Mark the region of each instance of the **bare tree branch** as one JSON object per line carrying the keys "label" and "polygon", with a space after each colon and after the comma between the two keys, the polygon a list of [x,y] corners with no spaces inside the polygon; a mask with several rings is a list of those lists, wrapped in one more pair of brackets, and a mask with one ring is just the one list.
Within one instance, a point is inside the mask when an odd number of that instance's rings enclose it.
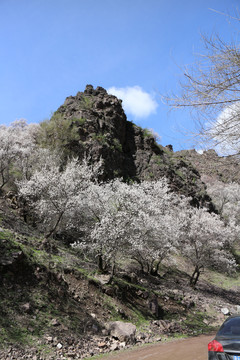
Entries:
{"label": "bare tree branch", "polygon": [[[184,80],[180,83],[181,91],[180,95],[173,94],[165,98],[170,107],[175,108],[190,108],[194,118],[197,118],[195,136],[198,142],[211,144],[214,147],[221,147],[223,152],[227,154],[239,154],[240,148],[240,46],[233,42],[227,43],[221,39],[218,35],[207,37],[202,35],[202,39],[205,47],[205,54],[197,56],[197,60],[192,67],[183,69]],[[234,20],[240,20],[238,17]]]}

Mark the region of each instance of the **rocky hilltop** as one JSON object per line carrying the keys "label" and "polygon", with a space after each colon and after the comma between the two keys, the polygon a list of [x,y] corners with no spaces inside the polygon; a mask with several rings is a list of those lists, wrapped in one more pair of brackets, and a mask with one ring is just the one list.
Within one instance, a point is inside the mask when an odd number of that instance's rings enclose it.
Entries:
{"label": "rocky hilltop", "polygon": [[78,127],[77,136],[68,146],[72,154],[81,158],[86,155],[92,163],[102,158],[104,162],[104,180],[115,177],[122,177],[126,180],[133,180],[140,181],[144,179],[157,179],[163,176],[169,178],[172,189],[187,195],[193,197],[195,203],[200,203],[209,204],[209,198],[206,194],[204,184],[197,169],[183,156],[174,154],[170,146],[164,147],[158,144],[150,131],[142,128],[127,120],[126,116],[122,107],[122,101],[116,97],[108,94],[106,90],[101,87],[94,89],[92,85],[87,85],[84,92],[79,92],[74,96],[67,97],[63,105],[58,108],[50,122],[56,116],[61,117],[62,121],[71,120],[72,124]]}
{"label": "rocky hilltop", "polygon": [[235,182],[240,183],[240,163],[235,157],[231,156],[218,156],[215,150],[212,149],[207,151],[204,151],[203,154],[199,154],[198,152],[194,150],[183,150],[175,153],[175,156],[182,157],[188,161],[190,161],[200,174],[203,181],[207,183],[212,180],[217,180],[222,182],[227,183]]}

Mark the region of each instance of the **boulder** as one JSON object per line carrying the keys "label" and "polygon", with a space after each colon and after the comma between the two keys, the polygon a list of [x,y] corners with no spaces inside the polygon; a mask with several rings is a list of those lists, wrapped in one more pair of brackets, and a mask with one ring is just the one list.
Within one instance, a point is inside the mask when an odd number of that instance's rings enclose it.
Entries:
{"label": "boulder", "polygon": [[109,322],[106,326],[106,327],[109,331],[111,336],[118,339],[120,342],[124,342],[127,344],[134,344],[136,341],[136,326],[131,323],[127,323],[120,321],[116,321],[112,322]]}

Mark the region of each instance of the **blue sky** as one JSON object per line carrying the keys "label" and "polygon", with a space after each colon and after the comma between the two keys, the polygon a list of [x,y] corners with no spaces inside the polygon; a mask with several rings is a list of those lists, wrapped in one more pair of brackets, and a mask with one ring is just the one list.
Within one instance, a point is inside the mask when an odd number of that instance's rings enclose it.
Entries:
{"label": "blue sky", "polygon": [[175,150],[192,148],[193,144],[185,139],[179,129],[192,129],[191,114],[185,111],[170,111],[167,105],[162,102],[160,94],[179,90],[178,82],[181,77],[181,66],[191,64],[194,60],[194,54],[202,52],[200,33],[209,34],[217,32],[227,41],[238,35],[237,23],[227,21],[226,17],[211,10],[234,14],[239,3],[237,0],[60,0],[0,0],[0,124],[9,124],[17,119],[23,118],[29,122],[39,122],[47,118],[64,102],[65,98],[85,89],[86,83],[121,92],[123,97],[127,95],[124,104],[128,118],[143,127],[151,128],[159,134],[163,145],[173,144]]}

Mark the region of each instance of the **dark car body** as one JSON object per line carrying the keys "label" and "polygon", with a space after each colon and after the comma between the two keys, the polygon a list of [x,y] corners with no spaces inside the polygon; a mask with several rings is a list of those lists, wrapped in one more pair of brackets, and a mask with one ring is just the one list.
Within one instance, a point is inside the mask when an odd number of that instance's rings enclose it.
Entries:
{"label": "dark car body", "polygon": [[240,315],[234,315],[226,319],[220,328],[215,337],[208,345],[208,360],[240,360]]}

